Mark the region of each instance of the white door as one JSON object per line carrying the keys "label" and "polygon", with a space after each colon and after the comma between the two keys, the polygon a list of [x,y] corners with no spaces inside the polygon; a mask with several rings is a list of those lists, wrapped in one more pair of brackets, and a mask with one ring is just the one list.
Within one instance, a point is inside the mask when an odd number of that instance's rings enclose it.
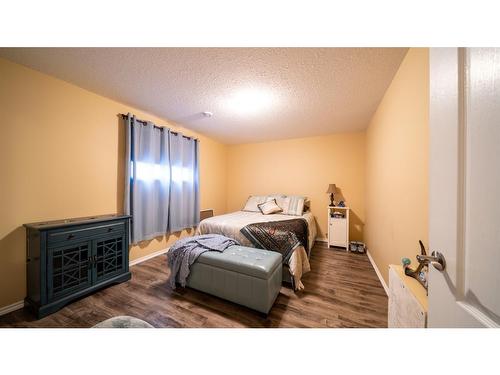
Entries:
{"label": "white door", "polygon": [[482,48],[461,49],[453,48],[435,48],[430,50],[430,197],[429,246],[431,250],[440,251],[444,256],[447,265],[442,273],[430,266],[429,283],[429,327],[500,327],[500,89],[500,49]]}

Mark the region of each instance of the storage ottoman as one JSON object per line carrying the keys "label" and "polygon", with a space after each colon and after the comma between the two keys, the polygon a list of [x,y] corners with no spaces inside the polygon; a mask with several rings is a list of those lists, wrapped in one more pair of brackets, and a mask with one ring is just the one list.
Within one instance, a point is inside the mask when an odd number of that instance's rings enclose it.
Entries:
{"label": "storage ottoman", "polygon": [[189,276],[187,280],[187,286],[253,309],[266,314],[270,311],[281,288],[282,276],[282,255],[276,252],[240,246],[231,246],[223,252],[211,251],[203,253],[191,267]]}

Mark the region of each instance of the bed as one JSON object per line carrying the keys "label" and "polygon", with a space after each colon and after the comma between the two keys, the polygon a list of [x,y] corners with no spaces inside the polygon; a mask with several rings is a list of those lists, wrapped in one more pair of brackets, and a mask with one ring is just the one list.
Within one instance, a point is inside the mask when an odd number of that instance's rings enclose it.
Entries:
{"label": "bed", "polygon": [[284,281],[291,282],[296,290],[300,290],[304,288],[301,279],[302,275],[310,270],[309,257],[312,248],[316,237],[316,226],[314,217],[310,211],[306,211],[300,216],[280,214],[269,214],[265,215],[259,212],[238,211],[231,213],[207,218],[201,221],[197,229],[197,234],[210,234],[208,233],[220,234],[236,240],[243,246],[255,247],[253,243],[246,237],[242,234],[241,229],[248,225],[256,223],[265,223],[288,220],[295,220],[302,217],[307,223],[307,233],[308,241],[307,250],[302,245],[294,249],[288,261],[287,273],[284,268],[283,277]]}

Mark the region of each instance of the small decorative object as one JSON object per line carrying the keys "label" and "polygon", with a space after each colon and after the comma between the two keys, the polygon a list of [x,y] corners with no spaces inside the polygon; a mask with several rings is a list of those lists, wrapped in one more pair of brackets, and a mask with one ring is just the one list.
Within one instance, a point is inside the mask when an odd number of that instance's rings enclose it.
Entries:
{"label": "small decorative object", "polygon": [[337,189],[335,184],[329,184],[329,185],[328,189],[326,193],[330,194],[330,206],[335,206],[334,201],[334,194],[335,194]]}
{"label": "small decorative object", "polygon": [[345,207],[345,202],[344,201],[340,201],[337,206],[340,207]]}
{"label": "small decorative object", "polygon": [[405,257],[406,258],[402,258],[402,265],[404,269],[408,268],[411,263],[411,260],[410,259]]}
{"label": "small decorative object", "polygon": [[[419,260],[419,256],[417,256],[417,260],[419,264],[416,270],[411,269],[408,265],[412,262],[407,258],[402,259],[405,275],[415,278],[427,291],[428,286],[427,277],[427,273],[428,269],[427,265],[427,261],[423,260]],[[419,243],[421,251],[421,256],[427,256],[425,248],[421,240],[419,240]],[[405,261],[406,259],[409,263],[405,267]]]}
{"label": "small decorative object", "polygon": [[426,281],[426,275],[424,271],[421,271],[418,276],[420,281],[423,283],[427,282]]}

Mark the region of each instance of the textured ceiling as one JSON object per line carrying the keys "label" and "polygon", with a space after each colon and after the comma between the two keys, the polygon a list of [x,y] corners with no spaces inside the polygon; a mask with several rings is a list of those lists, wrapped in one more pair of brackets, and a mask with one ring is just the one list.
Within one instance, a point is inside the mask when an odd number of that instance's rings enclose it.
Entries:
{"label": "textured ceiling", "polygon": [[[365,129],[406,53],[407,48],[16,48],[0,48],[0,56],[64,80],[96,93],[142,109],[224,142],[232,144],[319,135]],[[242,108],[235,107],[239,92],[253,90],[253,95],[248,100],[256,100],[263,107],[256,111],[248,110],[244,97],[239,103]],[[202,115],[203,110],[213,112],[213,116],[209,118]]]}

